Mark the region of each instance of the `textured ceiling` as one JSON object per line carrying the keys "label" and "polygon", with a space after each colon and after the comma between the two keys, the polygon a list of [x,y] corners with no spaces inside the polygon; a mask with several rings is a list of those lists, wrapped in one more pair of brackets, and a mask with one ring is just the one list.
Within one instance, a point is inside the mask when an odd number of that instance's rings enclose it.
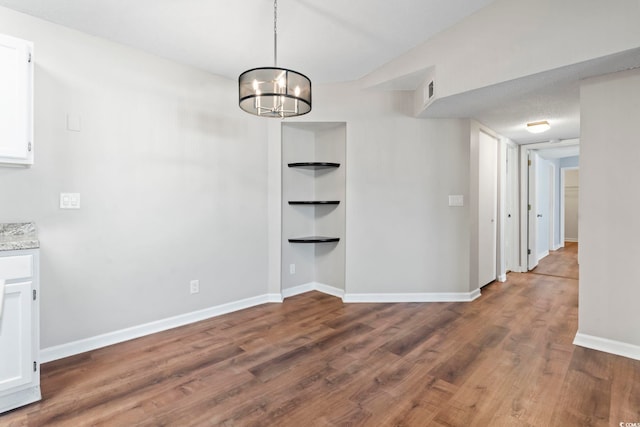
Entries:
{"label": "textured ceiling", "polygon": [[[520,144],[577,138],[580,136],[580,84],[583,79],[601,75],[640,67],[640,47],[616,54],[556,69],[453,96],[435,101],[421,116],[426,117],[472,117],[502,135],[510,138]],[[526,123],[547,120],[552,127],[549,131],[538,134],[531,134],[526,129]]]}

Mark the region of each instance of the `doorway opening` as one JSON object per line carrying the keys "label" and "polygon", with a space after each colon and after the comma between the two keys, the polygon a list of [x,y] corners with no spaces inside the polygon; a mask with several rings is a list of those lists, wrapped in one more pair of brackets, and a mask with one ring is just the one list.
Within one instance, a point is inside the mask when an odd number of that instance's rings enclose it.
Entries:
{"label": "doorway opening", "polygon": [[[527,266],[525,271],[534,269],[540,260],[546,257],[551,252],[565,246],[565,189],[566,171],[570,168],[577,168],[579,160],[579,139],[572,139],[559,142],[532,144],[521,146],[521,195],[521,222],[526,225],[521,231],[521,254],[520,261],[522,266]],[[577,209],[577,197],[574,205]]]}

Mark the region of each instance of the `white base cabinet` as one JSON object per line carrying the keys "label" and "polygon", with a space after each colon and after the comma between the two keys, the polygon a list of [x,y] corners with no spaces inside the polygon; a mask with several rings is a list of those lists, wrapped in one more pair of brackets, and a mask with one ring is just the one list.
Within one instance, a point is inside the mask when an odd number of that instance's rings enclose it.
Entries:
{"label": "white base cabinet", "polygon": [[40,384],[39,349],[39,250],[0,251],[0,288],[3,292],[2,307],[0,311],[0,413],[37,401],[41,399]]}

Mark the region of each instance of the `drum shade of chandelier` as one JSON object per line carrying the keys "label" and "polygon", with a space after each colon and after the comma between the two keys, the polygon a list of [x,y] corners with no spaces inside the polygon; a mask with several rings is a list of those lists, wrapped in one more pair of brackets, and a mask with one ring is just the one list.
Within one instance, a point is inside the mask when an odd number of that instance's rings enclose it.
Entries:
{"label": "drum shade of chandelier", "polygon": [[303,115],[311,111],[311,82],[309,78],[298,72],[288,69],[277,67],[277,0],[274,0],[274,66],[255,68],[243,72],[239,77],[239,105],[242,110],[261,117],[285,118]]}

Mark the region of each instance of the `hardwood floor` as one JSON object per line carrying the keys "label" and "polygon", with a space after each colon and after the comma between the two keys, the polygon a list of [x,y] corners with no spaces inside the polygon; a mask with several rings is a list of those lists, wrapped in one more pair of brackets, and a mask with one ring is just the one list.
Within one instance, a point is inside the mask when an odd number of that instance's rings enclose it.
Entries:
{"label": "hardwood floor", "polygon": [[542,274],[570,278],[579,279],[578,268],[578,243],[574,242],[565,242],[565,246],[556,251],[552,251],[549,255],[541,260],[536,268],[531,272],[535,274]]}
{"label": "hardwood floor", "polygon": [[[343,304],[340,299],[314,292],[290,298],[282,304],[268,304],[42,365],[43,401],[0,416],[1,426],[138,426],[338,426],[618,426],[620,422],[640,423],[640,362],[574,346],[572,341],[577,329],[577,280],[556,275],[510,273],[506,283],[494,283],[482,289],[482,297],[471,303]],[[559,264],[575,255],[575,248],[568,247],[556,254]]]}

